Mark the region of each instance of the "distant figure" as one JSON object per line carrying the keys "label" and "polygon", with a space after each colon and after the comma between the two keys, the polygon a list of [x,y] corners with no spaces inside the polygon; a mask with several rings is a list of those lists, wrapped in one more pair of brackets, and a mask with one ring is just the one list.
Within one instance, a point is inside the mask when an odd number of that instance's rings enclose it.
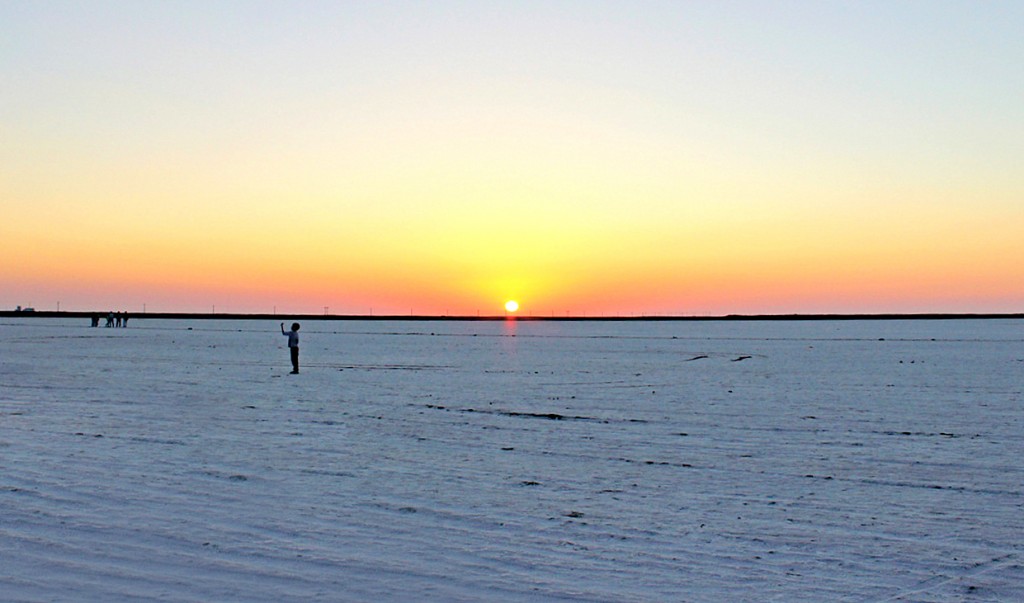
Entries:
{"label": "distant figure", "polygon": [[94,327],[98,327],[100,318],[101,317],[97,314],[93,314],[91,317],[91,327],[96,328]]}
{"label": "distant figure", "polygon": [[288,345],[290,352],[291,361],[293,369],[290,374],[299,374],[299,336],[298,332],[300,328],[300,323],[292,323],[291,330],[286,332],[283,321],[280,325],[282,334],[288,336]]}
{"label": "distant figure", "polygon": [[127,327],[129,316],[129,315],[126,311],[122,313],[122,325],[123,327]]}
{"label": "distant figure", "polygon": [[121,312],[117,312],[115,316],[115,324],[116,328],[118,328],[122,327],[122,314]]}
{"label": "distant figure", "polygon": [[106,324],[105,327],[109,328],[114,326],[114,315],[113,311],[110,311],[107,316]]}

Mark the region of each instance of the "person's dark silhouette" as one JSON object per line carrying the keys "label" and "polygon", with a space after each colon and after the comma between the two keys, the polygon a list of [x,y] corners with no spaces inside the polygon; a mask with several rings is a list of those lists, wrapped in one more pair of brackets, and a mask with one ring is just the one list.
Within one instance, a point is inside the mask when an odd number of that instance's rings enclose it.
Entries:
{"label": "person's dark silhouette", "polygon": [[284,325],[283,321],[280,325],[282,334],[288,336],[288,345],[290,352],[290,356],[293,369],[290,374],[299,374],[299,337],[298,332],[300,328],[299,323],[292,323],[291,330],[286,332],[284,329]]}

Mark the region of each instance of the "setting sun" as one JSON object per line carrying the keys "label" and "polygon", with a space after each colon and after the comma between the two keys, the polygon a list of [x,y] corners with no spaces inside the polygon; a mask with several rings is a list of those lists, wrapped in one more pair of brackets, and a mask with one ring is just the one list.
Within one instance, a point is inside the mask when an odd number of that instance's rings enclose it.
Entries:
{"label": "setting sun", "polygon": [[505,311],[512,313],[516,312],[519,308],[519,304],[514,300],[510,300],[505,303]]}

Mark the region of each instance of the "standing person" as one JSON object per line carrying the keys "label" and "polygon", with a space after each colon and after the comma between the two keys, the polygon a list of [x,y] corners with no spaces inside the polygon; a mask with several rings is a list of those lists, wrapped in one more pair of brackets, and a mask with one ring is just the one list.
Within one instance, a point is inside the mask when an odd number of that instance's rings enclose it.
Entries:
{"label": "standing person", "polygon": [[123,327],[127,327],[129,316],[129,315],[126,310],[123,313],[123,320],[122,325]]}
{"label": "standing person", "polygon": [[300,323],[292,323],[291,330],[286,332],[283,321],[280,325],[282,334],[288,336],[288,345],[290,352],[291,361],[293,369],[290,374],[299,374],[299,336],[298,332],[300,328]]}

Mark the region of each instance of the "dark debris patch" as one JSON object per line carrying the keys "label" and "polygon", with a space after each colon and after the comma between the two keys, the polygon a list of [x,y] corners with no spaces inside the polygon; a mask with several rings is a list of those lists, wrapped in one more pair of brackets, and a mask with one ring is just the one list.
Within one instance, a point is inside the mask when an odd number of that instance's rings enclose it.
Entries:
{"label": "dark debris patch", "polygon": [[964,437],[975,438],[980,437],[980,434],[969,435],[946,432],[930,432],[908,431],[900,431],[889,430],[874,432],[880,435],[893,436],[924,437],[940,437],[952,439]]}
{"label": "dark debris patch", "polygon": [[692,468],[694,465],[687,463],[663,461],[647,460],[641,460],[631,459],[623,457],[621,457],[612,460],[617,460],[621,462],[651,466],[667,466],[685,468]]}
{"label": "dark debris patch", "polygon": [[538,419],[557,421],[576,421],[600,423],[604,424],[613,423],[648,423],[648,420],[632,418],[620,419],[611,419],[578,415],[565,415],[558,413],[539,413],[492,409],[463,408],[457,409],[438,405],[426,404],[425,408],[466,413],[495,415],[515,418]]}

